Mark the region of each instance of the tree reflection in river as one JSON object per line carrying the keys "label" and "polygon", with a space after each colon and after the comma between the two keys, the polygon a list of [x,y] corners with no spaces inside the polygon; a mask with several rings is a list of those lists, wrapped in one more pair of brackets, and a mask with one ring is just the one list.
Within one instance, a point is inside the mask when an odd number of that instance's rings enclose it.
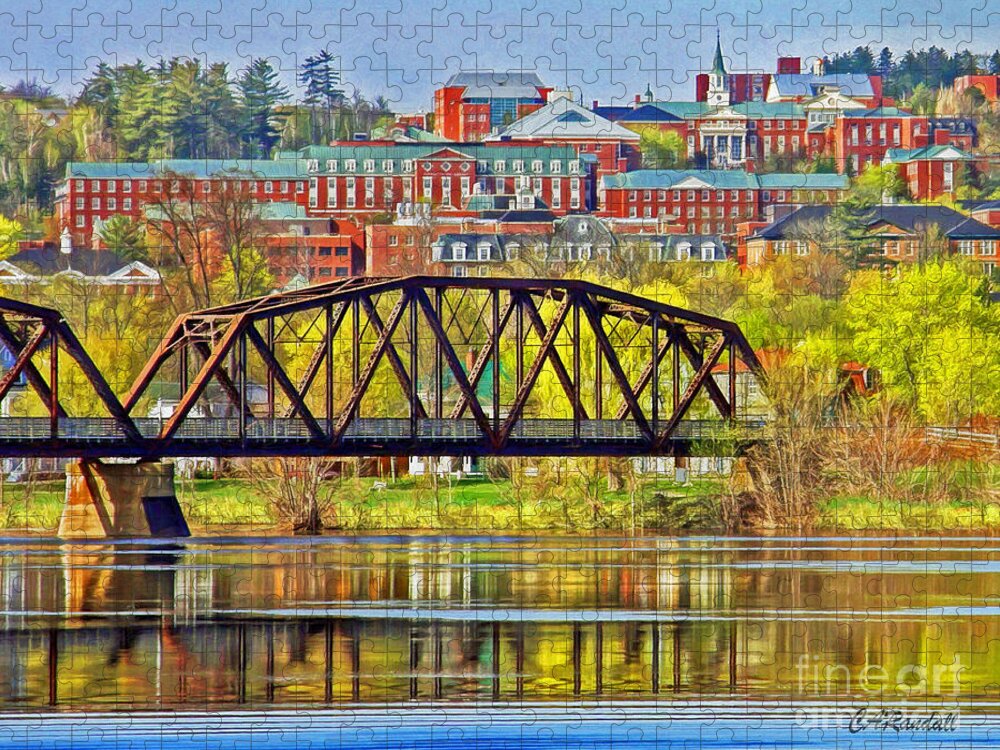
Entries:
{"label": "tree reflection in river", "polygon": [[608,539],[474,539],[396,538],[310,542],[286,539],[187,545],[170,549],[126,545],[70,547],[30,543],[0,545],[0,708],[196,707],[416,701],[630,699],[708,696],[775,698],[887,697],[943,699],[993,697],[1000,632],[995,596],[1000,579],[995,553],[974,540]]}

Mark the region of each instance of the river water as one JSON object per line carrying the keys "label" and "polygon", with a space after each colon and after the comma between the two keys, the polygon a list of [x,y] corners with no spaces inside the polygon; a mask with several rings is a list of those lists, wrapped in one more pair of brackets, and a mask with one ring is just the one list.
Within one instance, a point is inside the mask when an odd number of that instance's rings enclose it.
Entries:
{"label": "river water", "polygon": [[272,537],[187,540],[180,546],[133,542],[71,546],[25,538],[0,539],[0,747],[330,747],[759,747],[911,745],[972,746],[1000,739],[1000,547],[982,538],[624,538],[380,536],[309,539]]}

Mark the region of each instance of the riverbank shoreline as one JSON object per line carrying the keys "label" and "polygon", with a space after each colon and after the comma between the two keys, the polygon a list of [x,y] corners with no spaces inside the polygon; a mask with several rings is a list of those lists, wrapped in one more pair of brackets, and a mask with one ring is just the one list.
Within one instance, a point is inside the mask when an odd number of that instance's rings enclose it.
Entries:
{"label": "riverbank shoreline", "polygon": [[[711,478],[677,482],[661,480],[634,491],[603,491],[597,499],[573,495],[574,488],[558,490],[543,498],[531,497],[519,502],[510,482],[474,478],[431,485],[428,481],[407,477],[391,483],[368,479],[338,484],[326,514],[324,534],[472,533],[542,534],[549,533],[622,534],[629,536],[740,533],[769,535],[803,531],[814,534],[907,533],[934,535],[953,533],[1000,534],[1000,501],[959,502],[879,500],[867,497],[832,497],[817,502],[812,522],[785,526],[758,524],[727,530],[720,520],[720,506],[727,488],[721,479]],[[193,533],[198,535],[289,534],[292,528],[277,518],[259,488],[239,479],[198,479],[178,482],[178,496]],[[54,480],[25,487],[9,484],[0,504],[0,532],[40,536],[55,534],[63,504],[63,484]]]}

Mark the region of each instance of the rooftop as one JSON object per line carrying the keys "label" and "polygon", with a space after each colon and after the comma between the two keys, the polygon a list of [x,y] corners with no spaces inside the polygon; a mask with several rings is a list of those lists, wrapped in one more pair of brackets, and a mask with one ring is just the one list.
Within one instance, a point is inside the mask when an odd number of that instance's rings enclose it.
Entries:
{"label": "rooftop", "polygon": [[560,97],[511,124],[499,133],[499,138],[519,139],[524,138],[614,138],[626,140],[639,140],[640,135],[605,118],[564,97]]}
{"label": "rooftop", "polygon": [[[863,223],[869,228],[881,223],[886,223],[910,233],[920,233],[935,224],[950,239],[1000,239],[1000,230],[993,228],[948,207],[932,204],[887,204],[875,206],[863,216]],[[781,239],[790,236],[808,222],[824,222],[830,215],[833,207],[815,205],[801,207],[786,216],[759,230],[754,236],[766,239]]]}

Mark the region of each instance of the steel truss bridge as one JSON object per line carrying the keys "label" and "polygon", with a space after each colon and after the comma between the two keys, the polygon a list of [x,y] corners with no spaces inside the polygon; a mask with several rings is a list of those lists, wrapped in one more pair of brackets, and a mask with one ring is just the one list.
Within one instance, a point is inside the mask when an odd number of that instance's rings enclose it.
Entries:
{"label": "steel truss bridge", "polygon": [[[587,282],[567,280],[483,279],[414,276],[399,278],[353,278],[198,311],[177,318],[128,391],[120,400],[58,311],[0,298],[0,342],[13,356],[13,364],[0,380],[0,400],[18,387],[21,416],[0,417],[0,456],[112,457],[249,456],[502,455],[611,456],[730,454],[751,440],[761,421],[748,418],[740,378],[763,376],[759,362],[736,324]],[[70,414],[62,398],[71,376],[74,389],[89,388],[87,403],[100,404],[103,414]],[[171,407],[156,417],[143,417],[166,393]]]}

